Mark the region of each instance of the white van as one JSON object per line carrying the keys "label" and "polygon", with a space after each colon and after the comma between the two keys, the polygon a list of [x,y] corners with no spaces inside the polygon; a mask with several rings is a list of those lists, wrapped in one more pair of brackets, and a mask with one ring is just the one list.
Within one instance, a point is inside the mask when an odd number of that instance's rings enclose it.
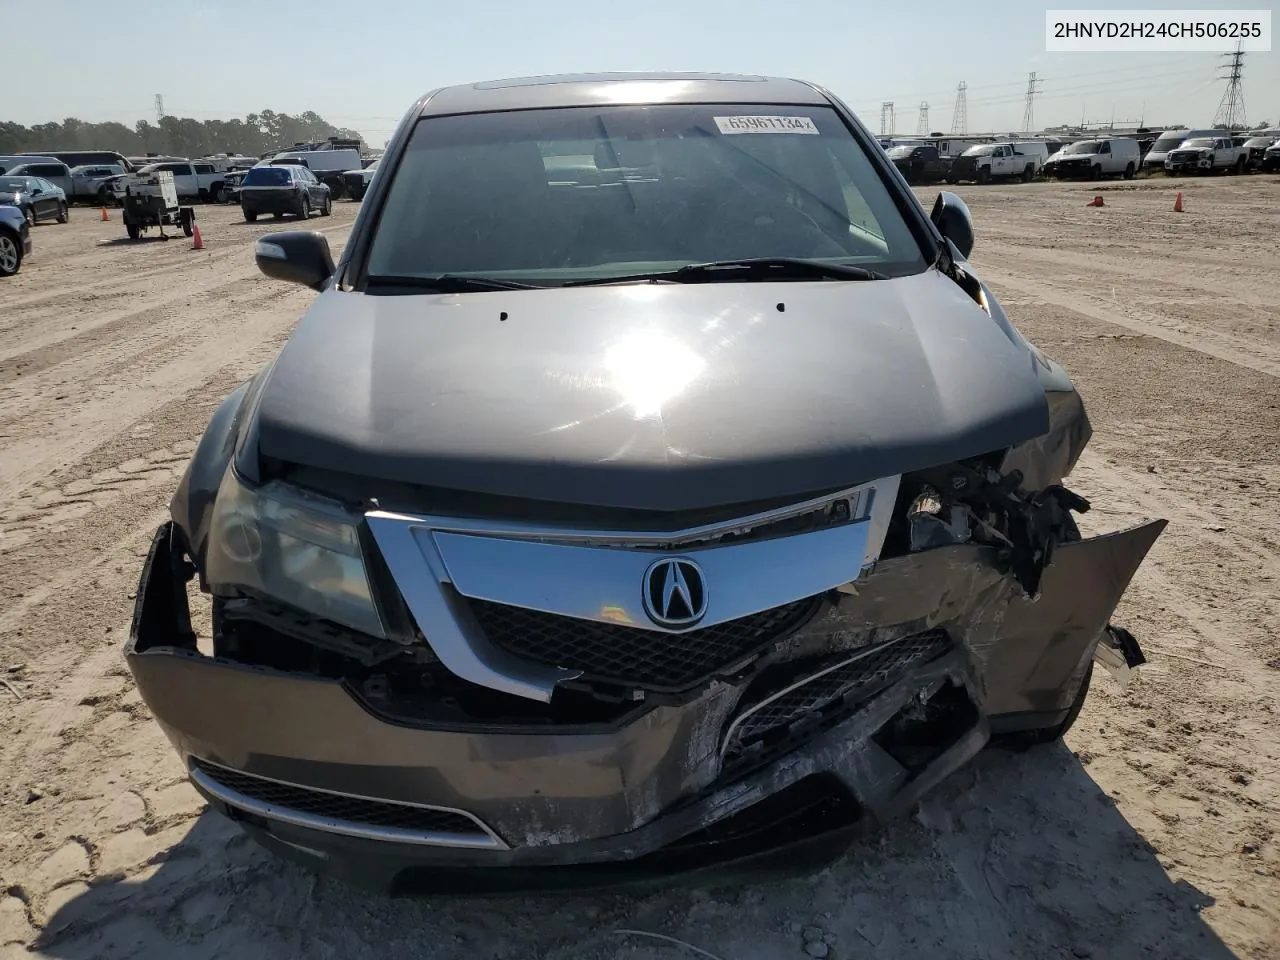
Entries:
{"label": "white van", "polygon": [[319,179],[330,186],[333,200],[340,199],[345,193],[343,175],[346,171],[360,169],[362,165],[359,151],[351,148],[308,151],[287,151],[278,153],[266,160],[260,161],[257,165],[276,165],[292,163],[307,167]]}
{"label": "white van", "polygon": [[1097,179],[1118,176],[1131,180],[1138,168],[1141,160],[1141,149],[1137,141],[1131,138],[1103,138],[1078,141],[1067,146],[1049,158],[1044,167],[1045,176],[1061,179]]}
{"label": "white van", "polygon": [[1141,169],[1148,172],[1163,171],[1168,153],[1179,146],[1188,139],[1206,137],[1216,137],[1222,135],[1220,130],[1203,130],[1181,129],[1162,131],[1142,160]]}

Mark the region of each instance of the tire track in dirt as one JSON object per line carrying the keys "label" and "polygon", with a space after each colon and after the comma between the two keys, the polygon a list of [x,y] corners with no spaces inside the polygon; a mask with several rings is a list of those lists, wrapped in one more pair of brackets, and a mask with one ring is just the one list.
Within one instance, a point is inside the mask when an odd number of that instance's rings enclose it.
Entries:
{"label": "tire track in dirt", "polygon": [[[1164,301],[1184,295],[1203,305],[1206,293],[1224,303],[1235,303],[1247,310],[1264,311],[1254,332],[1266,332],[1267,324],[1277,306],[1266,294],[1252,292],[1241,282],[1243,278],[1238,264],[1223,265],[1218,282],[1210,282],[1202,265],[1192,274],[1181,266],[1149,268],[1139,275],[1134,273],[1131,260],[1100,252],[1096,254],[1044,249],[1042,245],[1023,247],[1002,243],[1003,237],[995,237],[984,247],[983,257],[995,263],[1006,264],[1013,262],[1056,268],[1071,266],[1081,271],[1095,288],[1103,286],[1109,278],[1129,289],[1139,286]],[[1254,271],[1260,277],[1280,271],[1280,257],[1269,267],[1255,266]]]}
{"label": "tire track in dirt", "polygon": [[[149,439],[152,452],[142,457],[129,447],[137,441],[110,439],[77,463],[6,506],[0,516],[1,544],[7,544],[12,533],[14,544],[0,549],[0,564],[10,567],[0,581],[0,635],[13,655],[29,655],[26,639],[11,635],[39,606],[88,576],[87,571],[100,565],[99,557],[115,545],[122,513],[164,510],[199,436],[218,403],[243,379],[241,370],[225,367],[178,399],[149,413],[147,421],[167,425],[159,434]],[[5,562],[20,550],[28,562],[17,568]],[[127,433],[127,428],[117,431],[117,437]]]}
{"label": "tire track in dirt", "polygon": [[124,362],[131,362],[167,344],[187,337],[193,311],[224,314],[249,305],[260,309],[296,295],[295,290],[267,288],[258,293],[259,286],[247,272],[241,277],[218,276],[218,283],[185,288],[180,297],[107,315],[69,335],[24,345],[5,358],[0,357],[0,396],[6,415],[0,419],[0,427],[24,417],[32,407],[45,407],[50,396],[69,384],[85,383]]}
{"label": "tire track in dirt", "polygon": [[1141,334],[1158,338],[1245,368],[1280,378],[1280,349],[1254,341],[1248,341],[1218,330],[1200,328],[1190,331],[1180,324],[1176,326],[1166,318],[1135,308],[1130,301],[1126,303],[1112,302],[1065,289],[1055,282],[1018,274],[982,263],[978,266],[979,275],[994,287],[1007,287],[1026,295],[1038,298],[1091,319],[1121,327]]}
{"label": "tire track in dirt", "polygon": [[[12,345],[0,346],[0,372],[4,361],[86,334],[127,316],[132,311],[127,307],[119,313],[101,310],[103,300],[116,301],[136,298],[140,288],[161,289],[157,281],[174,274],[185,275],[181,286],[173,290],[171,300],[208,292],[212,287],[236,277],[240,279],[262,279],[253,260],[252,249],[254,236],[250,235],[236,240],[219,250],[209,250],[198,260],[191,260],[185,252],[160,268],[138,270],[133,262],[120,262],[121,279],[62,288],[35,307],[35,296],[8,302],[14,308],[26,304],[28,308],[20,315],[15,308],[13,316],[23,318],[6,323],[0,318],[0,345],[6,344],[11,333],[27,334],[17,338]],[[318,230],[326,235],[348,230],[348,223]],[[196,268],[209,272],[210,276],[193,278],[188,275]]]}
{"label": "tire track in dirt", "polygon": [[113,426],[133,421],[198,387],[211,360],[226,368],[262,356],[265,346],[283,340],[307,302],[305,297],[298,297],[298,312],[285,309],[269,314],[249,311],[229,319],[214,306],[185,315],[191,322],[170,341],[170,346],[135,363],[122,358],[110,377],[100,374],[85,395],[66,394],[40,407],[40,415],[24,418],[22,436],[6,443],[0,465],[0,502],[13,496],[18,490],[62,464],[75,462],[111,435]]}

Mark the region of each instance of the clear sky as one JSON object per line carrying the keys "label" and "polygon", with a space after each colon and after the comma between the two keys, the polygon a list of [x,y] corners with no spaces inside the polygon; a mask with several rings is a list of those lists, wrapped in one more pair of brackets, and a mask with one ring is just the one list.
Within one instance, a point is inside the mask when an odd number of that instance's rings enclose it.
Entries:
{"label": "clear sky", "polygon": [[[163,94],[165,113],[201,119],[240,117],[267,107],[288,114],[312,109],[333,123],[360,130],[373,147],[381,145],[415,97],[437,85],[548,73],[650,69],[781,74],[813,80],[835,91],[877,132],[883,100],[895,101],[898,134],[915,134],[920,102],[928,100],[930,128],[949,132],[957,82],[966,81],[970,131],[1020,129],[1029,70],[1042,80],[1035,104],[1035,125],[1142,119],[1150,126],[1209,124],[1224,90],[1222,56],[1210,53],[1046,53],[1044,9],[1088,7],[1268,9],[1273,0],[1126,2],[1028,3],[1023,0],[650,0],[635,2],[566,3],[542,0],[142,0],[106,6],[84,0],[46,0],[9,24],[0,119],[29,124],[72,117],[94,122],[154,119],[154,95]],[[1244,95],[1248,121],[1280,123],[1280,51],[1245,57]]]}

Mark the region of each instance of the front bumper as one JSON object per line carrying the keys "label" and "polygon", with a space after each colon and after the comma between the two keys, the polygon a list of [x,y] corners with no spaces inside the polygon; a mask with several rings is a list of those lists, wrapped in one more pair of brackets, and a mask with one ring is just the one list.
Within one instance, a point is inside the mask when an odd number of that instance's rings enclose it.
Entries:
{"label": "front bumper", "polygon": [[1194,156],[1172,156],[1166,159],[1164,166],[1167,173],[1178,173],[1190,170],[1210,170],[1213,165],[1213,158],[1209,156],[1194,155]]}
{"label": "front bumper", "polygon": [[1044,167],[1045,176],[1060,179],[1076,179],[1092,177],[1093,164],[1087,160],[1079,161],[1060,161]]}
{"label": "front bumper", "polygon": [[[834,857],[859,829],[898,814],[981,749],[991,734],[1051,728],[1067,717],[1114,607],[1165,523],[1156,520],[1118,534],[1059,545],[1033,600],[996,568],[991,548],[961,543],[885,561],[780,645],[826,652],[821,669],[779,678],[768,671],[715,680],[688,698],[670,700],[588,729],[414,723],[381,715],[348,681],[255,666],[201,654],[189,623],[183,566],[170,523],[158,530],[142,574],[126,657],[141,694],[211,804],[277,852],[368,885],[457,888],[460,876],[477,889],[627,882],[720,868],[796,861],[796,849]],[[765,737],[744,746],[749,722],[770,727]],[[873,636],[876,641],[851,645],[850,636]]]}

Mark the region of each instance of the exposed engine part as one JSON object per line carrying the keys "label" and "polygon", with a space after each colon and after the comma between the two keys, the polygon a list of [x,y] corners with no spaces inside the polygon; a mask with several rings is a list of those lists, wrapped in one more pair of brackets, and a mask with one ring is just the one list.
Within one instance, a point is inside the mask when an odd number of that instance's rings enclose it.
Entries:
{"label": "exposed engine part", "polygon": [[1033,493],[1022,489],[1023,474],[1018,469],[1003,474],[984,462],[957,462],[903,477],[903,497],[913,497],[902,518],[905,527],[902,547],[913,552],[970,540],[996,547],[999,567],[1012,575],[1029,597],[1038,593],[1041,575],[1051,561],[1056,543],[1079,538],[1072,511],[1083,513],[1090,508],[1087,500],[1057,484]]}
{"label": "exposed engine part", "polygon": [[910,548],[913,552],[954,543],[967,542],[971,536],[971,526],[974,521],[970,510],[965,504],[955,504],[945,507],[939,493],[933,488],[926,485],[907,511],[910,541]]}

